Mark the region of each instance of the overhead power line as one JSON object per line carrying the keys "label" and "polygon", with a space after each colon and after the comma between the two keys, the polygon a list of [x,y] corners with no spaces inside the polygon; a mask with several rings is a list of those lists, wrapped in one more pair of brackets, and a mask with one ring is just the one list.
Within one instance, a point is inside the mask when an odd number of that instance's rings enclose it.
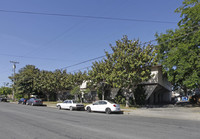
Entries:
{"label": "overhead power line", "polygon": [[83,68],[82,68],[70,71],[68,72],[71,73],[76,71],[80,71],[84,69],[88,69],[93,66],[88,66]]}
{"label": "overhead power line", "polygon": [[[105,57],[107,55],[102,55],[104,56],[101,56],[94,58],[83,61],[75,64],[71,65],[61,68],[60,67],[61,70],[65,69],[79,65],[92,61]],[[44,58],[32,57],[20,56],[12,55],[4,54],[0,54],[0,55],[9,56],[15,57],[26,58],[32,58],[36,59],[36,58],[38,59],[51,60],[55,60],[62,61],[57,59]],[[200,30],[198,28],[197,30],[190,32],[186,34],[184,34],[180,36],[173,39],[170,39],[165,41],[161,43],[158,44],[163,44],[168,42],[171,41],[175,40],[188,35],[198,31]],[[157,41],[157,39],[153,39],[155,40],[151,40],[140,44],[140,45],[144,45]],[[82,70],[83,68],[79,69],[77,69],[73,71],[69,71],[71,72],[78,71],[78,70]],[[191,27],[194,28],[199,27],[199,25],[195,25],[197,26]],[[89,67],[85,67],[87,68],[91,67],[90,65]]]}
{"label": "overhead power line", "polygon": [[[102,55],[104,56],[101,56],[94,58],[83,61],[75,64],[71,65],[61,68],[60,67],[61,70],[65,69],[79,65],[92,61],[105,57],[107,55]],[[196,32],[200,30],[200,29],[196,29],[198,30],[195,30],[186,34],[184,34],[180,36],[173,39],[170,39],[165,41],[161,43],[158,44],[163,44],[168,42],[171,41],[175,40],[188,35]],[[51,60],[55,60],[62,61],[57,59],[44,58],[32,57],[20,56],[12,55],[4,54],[0,54],[0,55],[9,56],[15,57],[26,58],[35,58],[42,59]],[[140,44],[140,45],[144,45],[157,41],[157,39],[153,39],[155,40],[151,40]],[[73,70],[76,71],[84,69],[91,67],[90,65],[89,67]],[[198,25],[195,26],[189,29],[195,28],[200,26]],[[69,71],[72,72],[74,71]]]}
{"label": "overhead power line", "polygon": [[[187,33],[173,39],[170,39],[165,41],[161,43],[159,43],[159,45],[172,41],[173,41],[180,38],[188,35],[194,33],[198,31],[200,31],[200,29],[196,30],[195,30],[191,32]],[[70,66],[64,68],[67,68],[75,66],[88,62],[92,60],[92,59],[89,59],[89,60],[75,64]],[[155,41],[157,41],[157,39],[153,39],[155,40],[151,40],[140,44],[141,45],[145,45],[151,43]],[[71,71],[68,72],[73,72],[81,70],[90,68],[91,67],[93,66],[89,66],[87,67],[86,67],[78,69]],[[93,60],[98,59],[102,57],[103,57],[107,56],[105,55],[100,57],[94,58],[93,59]],[[199,27],[199,25],[195,26],[191,28]],[[64,69],[63,67],[62,69]]]}
{"label": "overhead power line", "polygon": [[34,59],[46,60],[53,61],[65,61],[67,60],[59,59],[48,58],[36,57],[24,56],[20,55],[22,56],[18,55],[15,55],[7,54],[0,53],[0,55],[4,56],[13,57],[21,58]]}
{"label": "overhead power line", "polygon": [[[102,55],[104,56],[101,56],[94,58],[83,61],[72,65],[70,65],[59,69],[62,69],[60,70],[65,69],[79,65],[92,61],[105,57],[107,55]],[[4,54],[0,54],[1,55],[14,57],[25,58],[32,58],[37,59],[35,58],[39,59],[50,60],[54,60],[61,61],[61,60],[48,58],[31,57],[23,56],[12,55]],[[184,34],[180,36],[173,39],[170,39],[165,41],[161,43],[158,44],[163,44],[167,42],[175,40],[188,35],[193,33],[199,31],[199,29],[194,31],[193,31],[186,34]],[[151,40],[140,44],[140,45],[144,45],[157,41],[157,39],[153,39],[155,40]],[[195,25],[197,26],[191,27],[194,28],[199,27],[199,25]],[[64,60],[62,60],[62,61],[66,61]],[[79,70],[78,68],[77,70]]]}
{"label": "overhead power line", "polygon": [[35,49],[31,51],[24,55],[28,55],[32,53],[37,50],[40,50],[45,48],[45,49],[49,48],[48,49],[53,46],[48,45],[51,44],[53,42],[54,42],[59,39],[59,38],[63,36],[68,32],[70,31],[79,24],[83,23],[81,22],[77,22],[79,23],[74,24],[69,28],[68,28],[63,32],[55,37],[55,38],[50,40],[41,46],[36,48],[37,49]]}
{"label": "overhead power line", "polygon": [[40,12],[24,11],[8,10],[0,9],[0,12],[10,13],[23,14],[39,15],[49,16],[53,16],[68,17],[82,18],[95,19],[111,20],[125,21],[138,22],[145,22],[160,23],[171,24],[175,24],[178,22],[167,21],[153,20],[139,19],[123,18],[111,17],[95,16],[79,15],[66,14],[54,13],[46,13]]}
{"label": "overhead power line", "polygon": [[105,57],[107,55],[102,55],[104,56],[101,56],[91,59],[81,62],[80,62],[76,64],[74,64],[60,69],[65,69],[76,66],[82,64],[92,61]]}

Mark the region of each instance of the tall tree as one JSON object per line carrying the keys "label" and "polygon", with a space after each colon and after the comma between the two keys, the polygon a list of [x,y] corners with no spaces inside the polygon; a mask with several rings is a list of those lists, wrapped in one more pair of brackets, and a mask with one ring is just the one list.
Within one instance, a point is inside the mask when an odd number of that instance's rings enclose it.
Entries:
{"label": "tall tree", "polygon": [[175,12],[180,13],[181,19],[178,23],[178,27],[179,28],[174,31],[173,30],[169,30],[164,34],[156,34],[156,35],[158,42],[158,47],[157,45],[158,52],[158,56],[162,65],[163,65],[164,69],[168,76],[168,80],[172,82],[174,86],[180,86],[187,94],[187,89],[190,88],[190,89],[195,88],[200,88],[200,2],[197,1],[199,0],[184,0],[183,5],[175,10]]}
{"label": "tall tree", "polygon": [[86,71],[82,72],[80,71],[78,72],[73,74],[72,81],[73,86],[80,86],[83,82],[85,79],[86,81],[88,76]]}
{"label": "tall tree", "polygon": [[[134,41],[130,40],[129,40],[127,36],[125,36],[120,40],[116,41],[116,46],[111,46],[113,53],[109,54],[110,53],[106,52],[106,58],[102,61],[93,63],[92,71],[90,71],[90,76],[93,76],[92,80],[97,83],[99,83],[103,82],[110,85],[112,87],[121,88],[119,89],[123,90],[126,97],[126,105],[128,108],[129,104],[129,98],[132,96],[134,99],[134,90],[137,86],[140,83],[149,79],[151,74],[151,66],[155,65],[156,63],[155,51],[152,45],[142,46],[138,39]],[[134,101],[135,103],[135,98]]]}
{"label": "tall tree", "polygon": [[[112,72],[112,68],[113,69],[111,61],[109,61],[109,58],[106,59],[102,59],[104,60],[94,62],[92,66],[92,70],[89,71],[89,77],[91,82],[89,82],[89,86],[93,87],[94,88],[95,88],[100,91],[100,95],[102,96],[102,100],[104,100],[105,96],[106,87],[111,85],[112,83],[112,82],[109,77]],[[108,57],[110,56],[109,55],[106,51],[107,58]]]}
{"label": "tall tree", "polygon": [[4,95],[2,96],[8,97],[6,96],[12,94],[12,88],[6,87],[1,87],[0,90],[0,95]]}
{"label": "tall tree", "polygon": [[39,92],[42,92],[46,97],[48,102],[50,99],[50,95],[51,97],[52,93],[54,93],[55,87],[56,85],[55,84],[56,80],[55,80],[53,72],[49,71],[43,71],[45,70],[41,71],[37,79],[37,88]]}
{"label": "tall tree", "polygon": [[26,65],[26,66],[18,71],[20,72],[16,74],[15,77],[9,77],[12,78],[10,79],[15,78],[15,82],[16,82],[15,84],[17,89],[17,93],[24,95],[27,95],[29,99],[30,98],[30,94],[32,94],[35,90],[35,80],[39,71],[39,69],[38,69],[33,65]]}
{"label": "tall tree", "polygon": [[129,104],[129,99],[132,95],[134,104],[137,104],[135,103],[134,90],[136,89],[137,85],[141,83],[150,79],[151,75],[151,67],[156,64],[156,60],[154,47],[153,46],[149,44],[146,46],[142,46],[138,39],[134,41],[130,40],[129,40],[127,36],[125,36],[120,40],[116,41],[116,46],[111,46],[113,53],[109,55],[108,54],[108,58],[111,62],[113,67],[112,72],[109,77],[109,80],[112,81],[112,86],[123,89],[126,97],[126,105],[128,108]]}
{"label": "tall tree", "polygon": [[69,80],[71,79],[69,74],[67,74],[66,70],[60,70],[58,69],[54,71],[53,74],[54,77],[52,78],[54,78],[52,83],[53,83],[52,85],[54,86],[54,90],[55,94],[53,95],[57,95],[61,93],[66,91],[67,90],[71,89],[72,87],[72,81]]}

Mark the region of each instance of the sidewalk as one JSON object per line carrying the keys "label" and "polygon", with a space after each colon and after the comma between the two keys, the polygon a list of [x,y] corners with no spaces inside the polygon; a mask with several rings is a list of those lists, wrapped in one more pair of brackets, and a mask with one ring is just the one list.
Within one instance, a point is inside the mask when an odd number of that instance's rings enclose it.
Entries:
{"label": "sidewalk", "polygon": [[[127,109],[122,109],[122,110],[125,116],[126,115],[136,116],[151,117],[163,118],[172,119],[191,120],[193,120],[200,121],[200,107],[188,107],[190,108],[184,107],[179,107],[169,106],[171,107],[161,108],[145,108]],[[50,104],[52,105],[47,105],[47,107],[56,108],[56,105],[54,105]]]}
{"label": "sidewalk", "polygon": [[171,119],[191,120],[193,120],[200,121],[200,107],[187,108],[183,107],[173,107],[171,108],[141,108],[133,110],[129,109],[121,109],[123,110],[125,115],[139,116],[150,117],[164,118]]}
{"label": "sidewalk", "polygon": [[[164,118],[168,119],[187,120],[200,121],[200,107],[183,107],[175,106],[172,106],[168,107],[163,107],[153,108],[149,108],[143,107],[145,108],[128,109],[122,109],[124,115],[136,116],[149,117]],[[47,107],[53,108],[57,108],[56,105],[57,104],[48,104]],[[14,103],[16,102],[12,102],[10,103]]]}

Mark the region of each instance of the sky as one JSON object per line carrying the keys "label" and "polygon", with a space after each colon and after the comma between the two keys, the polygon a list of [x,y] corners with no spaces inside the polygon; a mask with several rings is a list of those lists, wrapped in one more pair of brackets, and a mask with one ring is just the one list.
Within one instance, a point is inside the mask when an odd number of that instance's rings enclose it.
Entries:
{"label": "sky", "polygon": [[[11,83],[8,77],[13,74],[13,64],[9,61],[15,61],[20,63],[16,65],[16,73],[22,68],[28,65],[34,65],[41,70],[53,71],[57,69],[65,69],[67,66],[67,72],[75,72],[84,68],[92,65],[92,61],[75,66],[69,67],[69,66],[105,55],[105,51],[111,53],[110,44],[114,46],[115,45],[115,41],[121,39],[123,35],[127,35],[129,39],[138,39],[142,42],[146,42],[155,39],[155,33],[164,33],[169,29],[173,29],[177,28],[177,24],[180,19],[180,14],[174,12],[175,9],[182,5],[183,0],[0,0],[0,86],[2,86],[6,83]],[[25,12],[40,13],[55,14],[53,15],[32,14],[22,13],[16,13],[19,12]],[[105,17],[109,19],[103,19],[98,17]],[[116,18],[121,20],[112,20],[112,18]],[[18,12],[5,12],[6,11],[17,11]],[[130,20],[123,20],[121,19],[132,19]],[[64,16],[57,16],[59,15],[66,15]],[[94,18],[87,18],[89,17],[96,17]],[[151,22],[153,21],[160,21],[158,22]]]}

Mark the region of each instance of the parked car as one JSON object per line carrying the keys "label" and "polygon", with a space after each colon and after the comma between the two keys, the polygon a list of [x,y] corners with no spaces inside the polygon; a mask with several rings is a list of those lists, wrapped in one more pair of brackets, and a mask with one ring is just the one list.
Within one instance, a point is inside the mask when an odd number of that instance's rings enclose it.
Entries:
{"label": "parked car", "polygon": [[18,104],[24,104],[25,106],[27,99],[23,98],[22,98],[18,101]]}
{"label": "parked car", "polygon": [[118,104],[114,104],[116,103],[106,100],[101,100],[97,101],[92,104],[86,106],[85,109],[86,110],[88,111],[86,112],[93,112],[91,111],[100,112],[106,112],[106,114],[109,114],[113,112],[121,112],[120,107],[120,105]]}
{"label": "parked car", "polygon": [[78,110],[84,110],[84,105],[76,102],[75,100],[66,100],[62,103],[57,103],[57,105],[56,105],[58,109],[67,109],[71,110],[71,111],[75,109]]}
{"label": "parked car", "polygon": [[0,97],[0,102],[7,102],[7,98]]}
{"label": "parked car", "polygon": [[34,106],[37,105],[41,105],[39,106],[43,105],[43,103],[41,99],[33,98],[30,99],[26,101],[26,105],[30,105]]}

